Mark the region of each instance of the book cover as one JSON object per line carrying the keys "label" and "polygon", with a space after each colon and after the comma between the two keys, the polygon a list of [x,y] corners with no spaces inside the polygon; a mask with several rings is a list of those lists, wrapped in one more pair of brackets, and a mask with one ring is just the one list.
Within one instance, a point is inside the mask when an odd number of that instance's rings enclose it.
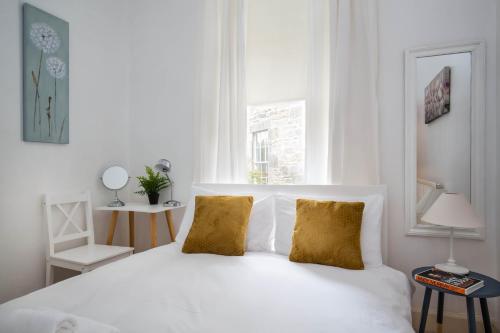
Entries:
{"label": "book cover", "polygon": [[433,268],[422,272],[415,275],[415,280],[423,282],[429,284],[461,294],[468,295],[484,286],[484,281],[472,278],[467,276],[459,275],[438,270],[438,269]]}

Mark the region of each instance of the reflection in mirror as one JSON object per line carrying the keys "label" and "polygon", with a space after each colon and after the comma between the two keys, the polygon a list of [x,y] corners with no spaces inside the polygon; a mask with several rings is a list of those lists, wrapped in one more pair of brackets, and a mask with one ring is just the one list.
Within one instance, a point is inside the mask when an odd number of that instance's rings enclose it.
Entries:
{"label": "reflection in mirror", "polygon": [[119,166],[112,166],[105,170],[102,176],[102,180],[105,187],[111,190],[118,190],[123,188],[127,184],[128,180],[128,175],[127,171],[123,168]]}
{"label": "reflection in mirror", "polygon": [[420,57],[416,58],[416,82],[417,114],[416,121],[417,165],[416,204],[417,224],[421,224],[421,217],[430,207],[442,192],[454,192],[463,193],[470,201],[471,197],[471,52],[448,54]]}

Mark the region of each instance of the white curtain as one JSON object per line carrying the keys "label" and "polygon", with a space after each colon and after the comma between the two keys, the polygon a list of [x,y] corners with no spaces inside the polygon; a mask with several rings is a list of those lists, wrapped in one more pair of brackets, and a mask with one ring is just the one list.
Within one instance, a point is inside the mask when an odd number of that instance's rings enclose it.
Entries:
{"label": "white curtain", "polygon": [[310,0],[310,35],[308,78],[308,86],[306,126],[306,179],[308,183],[361,184],[375,184],[379,182],[378,141],[378,103],[377,98],[378,56],[377,0]]}
{"label": "white curtain", "polygon": [[[378,56],[377,0],[309,0],[309,55],[307,87],[306,134],[306,183],[363,184],[375,184],[379,182],[378,153],[378,103],[377,98]],[[246,100],[245,73],[246,11],[245,0],[204,0],[205,10],[203,38],[203,48],[200,61],[200,102],[195,113],[195,157],[194,180],[198,182],[241,183],[246,181]]]}
{"label": "white curtain", "polygon": [[203,39],[203,48],[200,61],[201,67],[199,80],[200,102],[195,113],[195,149],[194,178],[195,182],[241,183],[246,181],[246,112],[245,61],[246,20],[245,0],[204,0],[205,8]]}

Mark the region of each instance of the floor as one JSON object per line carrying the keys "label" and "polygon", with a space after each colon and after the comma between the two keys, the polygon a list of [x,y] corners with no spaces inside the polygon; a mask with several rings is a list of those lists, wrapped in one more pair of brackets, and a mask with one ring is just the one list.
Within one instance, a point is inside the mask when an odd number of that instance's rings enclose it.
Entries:
{"label": "floor", "polygon": [[[467,324],[466,319],[452,318],[444,318],[442,326],[436,323],[436,315],[429,313],[426,325],[426,333],[468,333]],[[413,327],[417,333],[418,331],[420,320],[420,313],[416,313],[412,313]],[[484,328],[482,322],[478,318],[476,321],[477,333],[485,333]],[[499,329],[493,326],[493,333],[500,333]]]}

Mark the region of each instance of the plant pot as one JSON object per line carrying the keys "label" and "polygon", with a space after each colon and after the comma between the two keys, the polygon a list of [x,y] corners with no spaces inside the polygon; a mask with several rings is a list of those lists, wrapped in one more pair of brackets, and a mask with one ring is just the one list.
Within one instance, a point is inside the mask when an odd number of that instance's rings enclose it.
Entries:
{"label": "plant pot", "polygon": [[148,195],[149,203],[152,205],[154,205],[158,204],[159,197],[159,193],[149,193]]}

